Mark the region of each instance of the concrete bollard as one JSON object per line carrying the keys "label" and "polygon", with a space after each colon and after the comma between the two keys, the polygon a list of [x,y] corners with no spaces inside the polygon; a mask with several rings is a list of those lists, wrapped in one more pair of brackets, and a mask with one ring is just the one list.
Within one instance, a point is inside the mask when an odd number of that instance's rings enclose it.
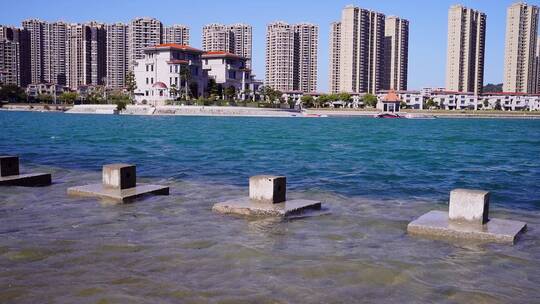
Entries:
{"label": "concrete bollard", "polygon": [[0,176],[4,177],[7,176],[19,175],[19,158],[16,156],[0,156]]}
{"label": "concrete bollard", "polygon": [[114,201],[126,202],[142,196],[151,194],[158,195],[169,195],[169,187],[157,185],[137,184],[136,179],[136,165],[118,163],[114,164],[104,165],[102,169],[102,183],[68,188],[67,193],[72,196],[95,197],[116,200]]}
{"label": "concrete bollard", "polygon": [[251,200],[256,201],[263,203],[267,203],[274,204],[281,203],[286,201],[286,177],[280,176],[259,175],[257,176],[250,177],[249,182],[249,196]]}
{"label": "concrete bollard", "polygon": [[490,192],[479,190],[459,189],[451,190],[449,205],[449,219],[453,221],[482,225],[488,222]]}
{"label": "concrete bollard", "polygon": [[441,211],[431,211],[425,214],[408,224],[407,231],[411,234],[456,239],[468,239],[483,242],[515,243],[519,234],[526,230],[526,223],[518,221],[499,219],[489,219],[489,207],[490,193],[486,191],[465,189],[456,189],[450,192],[449,210],[448,213]]}
{"label": "concrete bollard", "polygon": [[19,163],[19,156],[0,156],[0,186],[22,186],[27,187],[44,186],[52,184],[52,179],[51,174],[43,173],[20,174]]}
{"label": "concrete bollard", "polygon": [[105,187],[120,189],[126,189],[136,187],[136,167],[132,165],[124,164],[110,164],[108,165],[104,165],[102,171],[102,182]]}
{"label": "concrete bollard", "polygon": [[304,200],[286,200],[286,177],[282,176],[261,175],[250,177],[249,182],[249,197],[239,198],[215,204],[213,210],[220,213],[253,216],[288,216],[302,213],[308,210],[320,210],[322,205],[320,201]]}

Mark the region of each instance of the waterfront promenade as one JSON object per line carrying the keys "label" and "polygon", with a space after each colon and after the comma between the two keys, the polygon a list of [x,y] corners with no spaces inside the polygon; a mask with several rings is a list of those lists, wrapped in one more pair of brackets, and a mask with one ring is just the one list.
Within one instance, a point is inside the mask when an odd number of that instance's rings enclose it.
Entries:
{"label": "waterfront promenade", "polygon": [[[156,107],[145,105],[128,105],[126,109],[119,114],[124,115],[154,115],[203,116],[258,117],[296,117],[301,116],[299,111],[275,108],[234,107],[232,106],[160,106]],[[540,112],[534,111],[474,111],[452,110],[419,110],[403,109],[401,114],[407,113],[433,115],[439,118],[501,118],[524,119],[540,119]],[[0,109],[6,111],[62,112],[73,114],[115,114],[116,105],[68,105],[16,104],[9,104]],[[375,109],[347,109],[311,108],[303,111],[304,114],[311,115],[325,115],[329,117],[372,117],[379,112]]]}

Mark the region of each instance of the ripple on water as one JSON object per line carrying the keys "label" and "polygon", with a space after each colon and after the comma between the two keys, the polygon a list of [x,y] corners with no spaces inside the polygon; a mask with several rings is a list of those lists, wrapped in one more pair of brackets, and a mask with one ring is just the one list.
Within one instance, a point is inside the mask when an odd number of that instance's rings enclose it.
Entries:
{"label": "ripple on water", "polygon": [[[4,188],[0,193],[0,303],[33,303],[43,301],[66,303],[354,303],[361,299],[378,302],[499,303],[529,303],[540,297],[539,202],[540,164],[530,156],[540,154],[537,138],[540,128],[538,121],[453,120],[388,122],[368,119],[286,120],[276,119],[79,116],[0,112],[0,152],[21,154],[24,170],[53,172],[55,184],[46,188]],[[527,221],[529,229],[515,246],[477,244],[417,238],[405,234],[407,222],[431,209],[447,210],[448,190],[460,186],[493,190],[493,216]],[[213,203],[247,195],[248,176],[261,173],[288,175],[288,197],[323,200],[325,211],[287,220],[229,217],[211,212]],[[135,162],[140,180],[171,185],[172,196],[149,197],[130,205],[107,205],[93,199],[67,198],[66,187],[99,181],[101,165],[111,161]]]}

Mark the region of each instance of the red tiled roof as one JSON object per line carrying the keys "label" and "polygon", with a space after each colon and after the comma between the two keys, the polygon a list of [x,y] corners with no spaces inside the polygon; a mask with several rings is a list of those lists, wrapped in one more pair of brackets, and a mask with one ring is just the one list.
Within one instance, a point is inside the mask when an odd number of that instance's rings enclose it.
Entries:
{"label": "red tiled roof", "polygon": [[400,102],[400,98],[399,97],[394,90],[392,90],[388,92],[382,99],[383,102]]}
{"label": "red tiled roof", "polygon": [[149,48],[149,49],[158,48],[169,48],[186,51],[190,51],[194,52],[203,53],[203,51],[199,49],[191,47],[192,46],[178,44],[172,43],[167,43],[163,44],[159,44]]}

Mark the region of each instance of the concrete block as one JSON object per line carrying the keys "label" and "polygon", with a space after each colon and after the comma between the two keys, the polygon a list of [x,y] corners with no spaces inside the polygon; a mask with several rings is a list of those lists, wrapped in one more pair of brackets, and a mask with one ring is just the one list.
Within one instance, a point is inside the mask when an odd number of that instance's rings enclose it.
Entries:
{"label": "concrete block", "polygon": [[285,217],[290,215],[294,215],[302,213],[307,210],[320,210],[322,205],[320,201],[304,200],[286,200],[286,177],[280,176],[258,175],[249,178],[249,197],[240,198],[218,203],[213,206],[213,211],[225,214],[233,214],[249,216],[280,216]]}
{"label": "concrete block", "polygon": [[52,184],[52,179],[51,174],[42,173],[24,174],[20,174],[19,169],[19,160],[18,156],[0,156],[0,186],[20,186],[27,187],[46,186]]}
{"label": "concrete block", "polygon": [[320,210],[322,205],[320,201],[302,200],[293,200],[280,203],[271,204],[263,202],[254,201],[247,197],[246,197],[215,204],[212,209],[213,211],[225,214],[233,214],[247,216],[270,216],[283,217],[300,214],[309,210]]}
{"label": "concrete block", "polygon": [[488,222],[490,193],[488,191],[464,189],[456,189],[451,191],[450,195],[449,210],[449,219],[453,221],[482,225]]}
{"label": "concrete block", "polygon": [[429,236],[438,238],[457,239],[464,239],[482,242],[486,242],[509,243],[514,244],[520,234],[526,230],[526,223],[518,221],[499,219],[490,219],[485,225],[469,224],[450,220],[446,212],[438,211],[430,211],[407,225],[407,232],[414,235]]}
{"label": "concrete block", "polygon": [[108,187],[101,184],[93,184],[84,186],[72,187],[67,190],[68,195],[86,197],[96,197],[115,201],[123,203],[129,202],[137,198],[147,195],[169,195],[169,187],[164,186],[140,184],[128,189],[120,189]]}
{"label": "concrete block", "polygon": [[169,195],[169,187],[157,185],[137,184],[136,181],[136,168],[134,165],[122,164],[111,164],[103,166],[102,179],[102,184],[94,184],[83,186],[68,188],[67,193],[72,196],[95,197],[108,199],[120,202],[127,202],[145,195],[153,194],[154,195]]}
{"label": "concrete block", "polygon": [[8,176],[19,175],[19,160],[18,156],[0,156],[0,176],[3,177]]}
{"label": "concrete block", "polygon": [[124,164],[110,164],[108,165],[104,165],[102,171],[102,182],[104,187],[108,187],[118,189],[125,189],[132,188],[136,186],[136,168],[134,165]]}
{"label": "concrete block", "polygon": [[32,174],[27,174],[13,175],[2,177],[0,177],[0,186],[12,186],[33,187],[37,187],[51,185],[52,181],[52,177],[51,174],[43,173],[36,173]]}
{"label": "concrete block", "polygon": [[286,177],[282,176],[259,175],[255,176],[249,178],[249,196],[251,200],[261,203],[275,204],[285,202],[286,200]]}

